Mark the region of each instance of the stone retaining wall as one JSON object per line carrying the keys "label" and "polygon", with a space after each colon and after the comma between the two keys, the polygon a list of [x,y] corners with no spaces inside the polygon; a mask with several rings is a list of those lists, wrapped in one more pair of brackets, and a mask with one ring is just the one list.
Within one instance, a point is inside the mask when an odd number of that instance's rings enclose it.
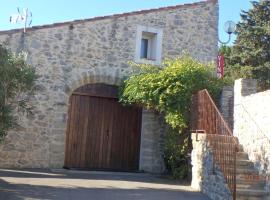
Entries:
{"label": "stone retaining wall", "polygon": [[224,88],[223,86],[222,95],[221,93],[220,103],[219,108],[220,106],[220,111],[225,120],[231,129],[232,130],[233,130],[234,122],[233,117],[234,107],[234,90],[233,86],[225,86]]}
{"label": "stone retaining wall", "polygon": [[215,167],[213,170],[213,155],[206,138],[206,134],[198,134],[196,137],[196,133],[192,133],[192,143],[193,147],[192,154],[191,159],[192,157],[192,181],[191,186],[195,189],[205,194],[213,200],[232,200],[231,192],[228,187],[221,171]]}
{"label": "stone retaining wall", "polygon": [[250,159],[255,163],[255,167],[259,170],[262,175],[267,175],[268,186],[267,190],[270,191],[269,183],[270,167],[270,90],[265,91],[263,92],[257,93],[256,81],[248,79],[240,79],[235,81],[234,92],[235,96],[234,105],[234,135],[239,139],[239,143],[243,145],[244,151],[248,153]]}
{"label": "stone retaining wall", "polygon": [[141,145],[140,152],[140,170],[156,173],[164,172],[165,168],[164,159],[164,137],[165,129],[164,118],[156,112],[149,110],[143,110],[142,123]]}

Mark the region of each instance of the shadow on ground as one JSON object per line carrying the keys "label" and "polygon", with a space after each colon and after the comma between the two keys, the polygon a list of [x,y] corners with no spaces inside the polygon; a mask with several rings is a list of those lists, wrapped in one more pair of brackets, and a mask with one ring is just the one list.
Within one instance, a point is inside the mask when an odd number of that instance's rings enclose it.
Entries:
{"label": "shadow on ground", "polygon": [[190,200],[210,200],[200,193],[192,191],[184,190],[189,187],[184,185],[182,189],[178,187],[177,182],[161,179],[151,175],[145,174],[110,173],[90,173],[76,172],[74,173],[61,170],[53,172],[49,170],[0,170],[0,200],[35,200],[39,199],[50,200]]}
{"label": "shadow on ground", "polygon": [[135,182],[152,183],[159,184],[180,185],[189,186],[191,182],[184,180],[175,180],[171,179],[166,176],[158,175],[152,175],[145,173],[132,173],[97,171],[84,171],[76,170],[54,169],[0,169],[0,177],[6,177],[29,178],[49,178],[54,179],[58,178],[63,179],[76,179],[109,180],[117,180]]}

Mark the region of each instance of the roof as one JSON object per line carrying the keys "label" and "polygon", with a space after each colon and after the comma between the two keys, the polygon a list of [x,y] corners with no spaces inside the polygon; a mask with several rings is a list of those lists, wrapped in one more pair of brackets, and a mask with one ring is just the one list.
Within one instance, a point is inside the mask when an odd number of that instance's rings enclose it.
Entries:
{"label": "roof", "polygon": [[[96,21],[100,20],[116,18],[125,17],[136,15],[145,14],[156,12],[171,10],[182,8],[189,8],[196,7],[202,5],[209,4],[207,3],[217,4],[218,2],[218,0],[205,0],[199,2],[184,4],[172,6],[157,8],[145,10],[136,11],[118,14],[109,15],[105,16],[101,16],[92,18],[77,20],[64,22],[58,23],[49,24],[37,26],[32,26],[34,27],[27,28],[27,31],[31,31],[39,29],[48,28],[52,28],[60,26],[69,25],[73,25],[91,21]],[[0,35],[12,33],[15,33],[23,30],[22,28],[20,29],[15,29],[0,31]]]}

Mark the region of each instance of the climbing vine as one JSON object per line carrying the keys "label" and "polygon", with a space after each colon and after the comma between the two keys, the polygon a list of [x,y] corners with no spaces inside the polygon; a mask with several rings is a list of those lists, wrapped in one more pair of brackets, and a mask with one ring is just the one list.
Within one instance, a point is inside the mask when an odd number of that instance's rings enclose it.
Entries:
{"label": "climbing vine", "polygon": [[188,56],[182,56],[184,57],[164,61],[160,67],[146,64],[132,64],[134,72],[131,76],[124,81],[120,91],[120,101],[124,104],[138,104],[144,107],[158,111],[162,114],[167,125],[168,125],[165,144],[165,162],[169,171],[171,172],[173,176],[183,178],[187,175],[188,169],[188,156],[189,148],[188,141],[189,135],[187,131],[190,113],[191,96],[198,91],[202,89],[208,89],[213,96],[217,96],[219,94],[223,81],[217,79],[213,74],[213,66],[203,64],[195,60]]}

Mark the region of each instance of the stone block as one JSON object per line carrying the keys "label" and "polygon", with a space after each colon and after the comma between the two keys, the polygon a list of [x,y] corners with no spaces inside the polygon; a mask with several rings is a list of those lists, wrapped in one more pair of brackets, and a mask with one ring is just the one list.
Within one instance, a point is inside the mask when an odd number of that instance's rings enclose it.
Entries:
{"label": "stone block", "polygon": [[224,178],[221,172],[218,168],[215,168],[215,174],[213,174],[213,156],[212,152],[209,147],[206,138],[206,134],[200,134],[197,136],[194,132],[192,135],[192,143],[193,147],[192,154],[192,180],[191,185],[195,190],[200,191],[208,195],[211,199],[215,199],[232,200],[232,196]]}

